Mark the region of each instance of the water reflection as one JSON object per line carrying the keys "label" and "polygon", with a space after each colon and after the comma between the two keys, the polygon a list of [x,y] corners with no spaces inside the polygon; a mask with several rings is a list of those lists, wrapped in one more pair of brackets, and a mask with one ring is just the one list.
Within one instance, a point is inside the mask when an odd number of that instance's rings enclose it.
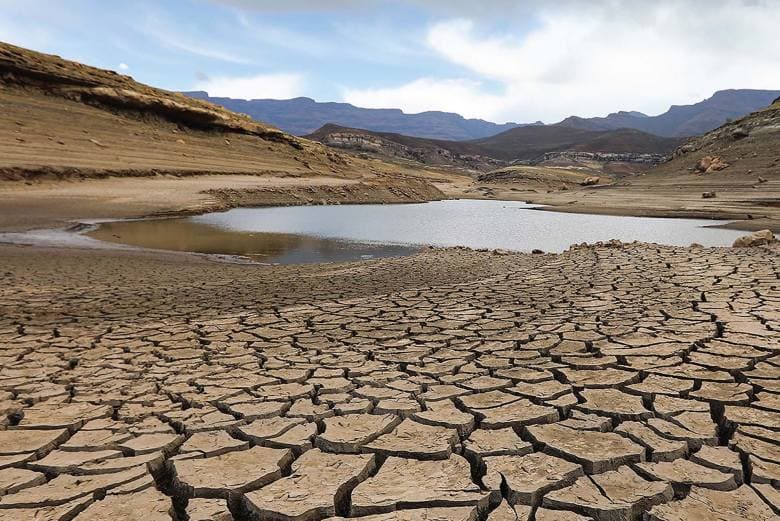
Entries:
{"label": "water reflection", "polygon": [[267,262],[288,263],[358,260],[363,256],[383,257],[409,254],[421,245],[450,246],[528,251],[538,248],[550,252],[561,252],[574,243],[603,241],[614,239],[686,246],[694,242],[707,246],[727,246],[745,232],[704,226],[716,225],[719,221],[691,219],[647,218],[549,212],[534,210],[532,206],[517,202],[474,200],[448,200],[421,204],[308,206],[263,208],[244,208],[186,218],[104,224],[90,235],[95,238],[150,248],[250,256]]}
{"label": "water reflection", "polygon": [[362,243],[290,234],[229,230],[218,226],[196,222],[188,218],[117,222],[102,223],[98,228],[87,233],[90,237],[100,240],[146,248],[212,254],[237,255],[248,257],[261,262],[288,264],[352,261],[383,257],[401,256],[414,253],[419,247]]}
{"label": "water reflection", "polygon": [[720,222],[711,220],[632,217],[540,211],[533,206],[520,202],[488,200],[447,200],[420,204],[307,206],[262,208],[241,208],[193,217],[193,221],[231,230],[289,233],[336,239],[378,242],[388,244],[411,244],[530,251],[537,248],[550,252],[561,252],[574,243],[603,241],[614,239],[686,246],[695,242],[707,246],[728,246],[745,232],[707,227]]}

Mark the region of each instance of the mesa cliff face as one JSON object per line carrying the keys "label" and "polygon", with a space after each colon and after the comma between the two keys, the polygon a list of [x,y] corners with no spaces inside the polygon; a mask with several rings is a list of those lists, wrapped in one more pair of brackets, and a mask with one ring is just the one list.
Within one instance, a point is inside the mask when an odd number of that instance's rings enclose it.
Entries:
{"label": "mesa cliff face", "polygon": [[185,92],[190,97],[209,101],[234,111],[246,114],[256,119],[269,122],[282,129],[293,134],[303,136],[314,132],[319,128],[329,123],[352,128],[359,128],[377,132],[388,132],[429,139],[466,140],[490,136],[521,125],[514,123],[499,124],[478,119],[467,119],[458,114],[438,111],[428,111],[417,114],[408,114],[398,109],[373,109],[357,107],[347,103],[318,102],[309,98],[297,98],[286,100],[260,99],[247,100],[210,96],[206,91]]}

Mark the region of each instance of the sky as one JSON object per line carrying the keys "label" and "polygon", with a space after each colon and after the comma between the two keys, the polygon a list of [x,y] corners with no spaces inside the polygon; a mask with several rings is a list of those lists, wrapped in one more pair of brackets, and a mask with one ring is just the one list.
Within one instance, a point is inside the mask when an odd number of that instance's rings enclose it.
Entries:
{"label": "sky", "polygon": [[0,0],[0,40],[131,75],[140,82],[171,90],[207,90],[211,95],[250,99],[285,99],[302,96],[372,108],[399,108],[409,113],[438,109],[497,122],[556,122],[572,114],[584,117],[602,116],[618,110],[636,110],[652,115],[666,111],[670,105],[695,103],[724,88],[780,89],[780,0],[213,0]]}

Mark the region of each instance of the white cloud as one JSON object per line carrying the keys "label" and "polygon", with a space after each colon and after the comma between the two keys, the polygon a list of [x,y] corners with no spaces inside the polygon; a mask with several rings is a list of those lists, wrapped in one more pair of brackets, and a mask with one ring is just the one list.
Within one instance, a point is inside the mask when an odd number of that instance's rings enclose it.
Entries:
{"label": "white cloud", "polygon": [[433,110],[457,112],[466,117],[479,117],[488,118],[500,116],[506,104],[504,96],[487,94],[482,89],[482,83],[465,79],[442,79],[422,78],[398,87],[367,89],[345,89],[342,98],[347,102],[357,106],[369,108],[401,108],[408,113],[416,113]]}
{"label": "white cloud", "polygon": [[194,33],[183,28],[179,21],[160,12],[147,10],[143,23],[135,27],[139,32],[154,39],[162,46],[170,50],[177,51],[204,58],[237,64],[248,65],[253,64],[252,60],[244,56],[242,50],[224,49],[221,44],[201,34]]}
{"label": "white cloud", "polygon": [[231,77],[227,76],[215,77],[195,83],[194,90],[206,91],[212,96],[242,99],[287,99],[301,96],[303,92],[304,80],[302,75],[293,73],[279,73],[275,74],[264,74],[247,77]]}
{"label": "white cloud", "polygon": [[118,66],[119,69],[125,71],[129,69],[130,68],[129,65],[123,62],[120,62]]}
{"label": "white cloud", "polygon": [[[454,19],[437,22],[429,28],[426,41],[428,47],[448,62],[461,68],[463,76],[443,79],[423,78],[396,87],[344,91],[346,102],[370,102],[372,106],[398,106],[408,111],[418,111],[427,103],[465,114],[503,121],[557,121],[569,115],[596,116],[620,109],[641,111],[652,114],[663,112],[672,104],[694,103],[723,88],[780,88],[780,45],[776,36],[780,21],[780,11],[773,2],[732,0],[635,2],[613,0],[601,2],[576,2],[538,4],[531,30],[497,34],[486,32],[472,19]],[[483,88],[485,79],[502,84],[500,95]]]}

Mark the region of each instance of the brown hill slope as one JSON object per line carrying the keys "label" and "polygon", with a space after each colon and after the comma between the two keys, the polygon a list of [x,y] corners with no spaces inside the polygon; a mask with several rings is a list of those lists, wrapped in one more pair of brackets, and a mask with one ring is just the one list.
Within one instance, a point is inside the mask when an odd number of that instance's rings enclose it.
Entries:
{"label": "brown hill slope", "polygon": [[772,105],[689,141],[674,152],[671,160],[655,167],[642,175],[624,179],[614,185],[593,190],[565,193],[535,194],[528,199],[555,206],[557,210],[632,215],[718,218],[740,220],[733,226],[745,229],[769,228],[780,232],[780,100],[776,100]]}
{"label": "brown hill slope", "polygon": [[216,173],[286,174],[304,176],[323,174],[331,176],[358,177],[368,172],[399,174],[396,166],[365,162],[329,149],[318,143],[292,136],[272,127],[206,102],[139,83],[127,76],[9,45],[0,42],[0,103],[3,115],[0,122],[0,175],[5,178],[34,177],[49,174],[62,176],[149,175],[155,173],[195,174]]}
{"label": "brown hill slope", "polygon": [[486,139],[471,141],[483,154],[496,158],[510,161],[519,160],[534,160],[546,153],[570,150],[585,152],[601,152],[647,154],[668,154],[684,140],[677,138],[666,138],[631,129],[603,130],[595,131],[555,125],[516,128]]}
{"label": "brown hill slope", "polygon": [[[264,204],[302,204],[329,202],[405,202],[438,199],[444,196],[430,181],[448,180],[444,174],[379,161],[361,159],[291,135],[209,103],[138,83],[129,77],[0,42],[0,182],[0,229],[24,229],[61,223],[68,219],[141,216],[153,213],[205,211],[239,205]],[[89,181],[74,184],[75,179]]]}
{"label": "brown hill slope", "polygon": [[[724,125],[702,136],[694,138],[674,152],[671,160],[655,169],[652,175],[659,176],[674,176],[687,173],[700,174],[703,179],[712,181],[729,180],[739,183],[756,184],[759,177],[769,180],[780,180],[780,97],[772,104],[739,120]],[[713,169],[706,174],[700,173],[699,162],[707,156],[719,158],[724,167],[720,169]]]}

